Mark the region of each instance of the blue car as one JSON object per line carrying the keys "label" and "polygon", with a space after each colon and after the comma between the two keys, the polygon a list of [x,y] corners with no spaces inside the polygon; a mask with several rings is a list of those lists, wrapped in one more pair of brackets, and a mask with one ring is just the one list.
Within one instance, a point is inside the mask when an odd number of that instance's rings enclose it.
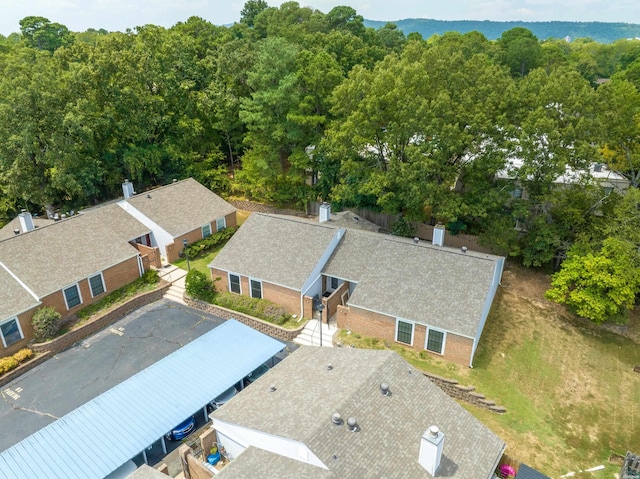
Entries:
{"label": "blue car", "polygon": [[195,418],[196,417],[192,416],[173,428],[166,436],[166,438],[172,441],[182,440],[194,431],[196,426]]}

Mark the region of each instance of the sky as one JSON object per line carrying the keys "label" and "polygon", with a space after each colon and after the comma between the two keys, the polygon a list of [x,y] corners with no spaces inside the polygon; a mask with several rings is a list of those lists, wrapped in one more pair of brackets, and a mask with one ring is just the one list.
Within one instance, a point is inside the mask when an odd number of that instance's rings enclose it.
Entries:
{"label": "sky", "polygon": [[[511,0],[341,0],[298,0],[299,5],[312,7],[326,13],[338,5],[349,5],[366,19],[392,21],[407,18],[426,18],[442,20],[547,21],[588,21],[640,23],[640,8],[637,0]],[[19,20],[28,16],[42,16],[66,26],[72,31],[84,31],[89,28],[123,31],[147,24],[169,27],[192,16],[198,16],[218,25],[229,24],[238,21],[245,0],[0,0],[0,34],[5,35],[19,31]],[[279,0],[266,0],[270,6],[280,6],[283,2]]]}

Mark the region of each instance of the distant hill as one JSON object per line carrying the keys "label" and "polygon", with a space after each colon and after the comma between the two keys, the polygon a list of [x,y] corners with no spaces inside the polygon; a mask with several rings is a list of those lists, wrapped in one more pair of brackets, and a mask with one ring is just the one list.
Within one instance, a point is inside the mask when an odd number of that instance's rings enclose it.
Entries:
{"label": "distant hill", "polygon": [[[557,38],[561,39],[569,36],[571,40],[587,37],[601,43],[611,43],[619,39],[640,38],[640,24],[592,22],[564,22],[560,21],[542,22],[535,22],[513,21],[508,22],[486,21],[447,21],[428,19],[405,19],[392,22],[407,35],[413,32],[418,32],[426,39],[435,34],[441,35],[447,32],[454,31],[464,34],[473,31],[478,31],[484,34],[488,39],[493,40],[499,38],[504,31],[517,27],[523,27],[529,29],[540,39]],[[365,20],[366,27],[381,28],[388,22],[380,21]]]}

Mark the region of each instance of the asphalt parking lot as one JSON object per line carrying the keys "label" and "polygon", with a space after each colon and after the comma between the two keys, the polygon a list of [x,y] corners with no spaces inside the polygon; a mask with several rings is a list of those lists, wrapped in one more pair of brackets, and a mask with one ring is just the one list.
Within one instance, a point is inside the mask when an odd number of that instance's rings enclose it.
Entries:
{"label": "asphalt parking lot", "polygon": [[137,310],[108,328],[53,357],[5,386],[0,393],[0,451],[4,450],[116,385],[224,322],[222,319],[167,300],[160,300]]}

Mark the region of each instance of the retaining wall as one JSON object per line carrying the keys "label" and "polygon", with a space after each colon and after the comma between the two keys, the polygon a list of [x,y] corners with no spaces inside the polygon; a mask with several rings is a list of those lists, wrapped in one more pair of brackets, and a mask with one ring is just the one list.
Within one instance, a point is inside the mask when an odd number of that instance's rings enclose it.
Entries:
{"label": "retaining wall", "polygon": [[293,330],[284,328],[248,315],[212,304],[194,299],[185,294],[183,298],[187,306],[209,313],[224,319],[234,319],[256,330],[278,339],[285,341],[292,341],[304,328],[306,321],[303,322],[299,328]]}
{"label": "retaining wall", "polygon": [[496,404],[494,401],[486,399],[485,396],[479,393],[475,392],[475,387],[471,386],[463,386],[459,384],[457,380],[445,378],[429,373],[425,372],[423,374],[438,386],[451,397],[461,400],[481,408],[483,408],[495,413],[502,414],[507,412],[505,408]]}
{"label": "retaining wall", "polygon": [[34,352],[39,353],[47,351],[56,354],[68,348],[74,344],[99,331],[112,324],[123,317],[145,305],[158,300],[162,298],[165,291],[170,287],[170,283],[160,280],[160,287],[152,291],[140,294],[123,304],[103,313],[97,313],[93,319],[61,336],[45,343],[34,343],[29,346]]}

